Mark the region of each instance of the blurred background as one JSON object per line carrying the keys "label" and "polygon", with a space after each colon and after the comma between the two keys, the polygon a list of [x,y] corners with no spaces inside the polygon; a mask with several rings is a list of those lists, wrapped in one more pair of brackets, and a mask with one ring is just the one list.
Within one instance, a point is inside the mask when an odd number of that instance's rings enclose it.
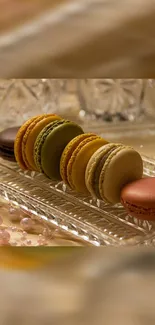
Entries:
{"label": "blurred background", "polygon": [[153,250],[147,248],[109,249],[111,248],[101,249],[97,248],[83,249],[76,248],[65,251],[64,248],[48,250],[46,247],[42,252],[39,248],[35,253],[33,249],[23,249],[19,251],[15,248],[10,253],[8,248],[1,250],[1,260],[9,258],[14,256],[14,260],[23,255],[35,258],[43,255],[49,255],[51,260],[49,264],[45,265],[41,268],[25,270],[18,270],[14,269],[14,263],[7,269],[1,267],[0,272],[0,287],[1,285],[0,305],[1,323],[4,325],[15,324],[34,325],[62,325],[74,324],[77,325],[98,325],[102,324],[111,325],[153,325],[155,322],[155,303],[154,299],[155,281],[155,255]]}
{"label": "blurred background", "polygon": [[154,42],[155,34],[154,26],[155,6],[155,0],[128,0],[124,1],[110,0],[43,0],[0,0],[0,67],[1,77],[6,78],[40,78],[44,77],[53,78],[95,78],[103,78],[107,77],[112,78],[155,78],[155,46]]}

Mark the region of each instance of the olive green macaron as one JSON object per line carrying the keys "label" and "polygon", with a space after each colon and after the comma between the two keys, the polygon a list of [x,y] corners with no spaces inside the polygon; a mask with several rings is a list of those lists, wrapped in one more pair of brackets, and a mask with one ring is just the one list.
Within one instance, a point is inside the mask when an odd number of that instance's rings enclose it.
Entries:
{"label": "olive green macaron", "polygon": [[67,144],[75,137],[83,133],[84,133],[81,127],[75,123],[67,120],[59,120],[50,123],[41,131],[36,140],[34,147],[34,158],[36,166],[38,171],[43,173],[51,179],[56,180],[61,180],[60,169],[60,161],[62,153]]}

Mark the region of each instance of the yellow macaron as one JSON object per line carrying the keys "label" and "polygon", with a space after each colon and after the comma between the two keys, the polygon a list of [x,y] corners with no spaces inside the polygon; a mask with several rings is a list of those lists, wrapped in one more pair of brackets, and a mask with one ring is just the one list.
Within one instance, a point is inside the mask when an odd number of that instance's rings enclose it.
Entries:
{"label": "yellow macaron", "polygon": [[25,170],[27,167],[23,159],[22,152],[22,145],[23,137],[26,131],[30,124],[34,122],[38,117],[39,116],[35,116],[24,123],[20,128],[17,133],[14,145],[14,150],[15,158],[17,162],[21,169]]}
{"label": "yellow macaron", "polygon": [[62,118],[57,115],[53,114],[48,114],[50,115],[43,115],[31,123],[27,129],[23,138],[22,145],[22,151],[23,159],[27,168],[33,170],[37,171],[37,168],[34,159],[34,146],[37,138],[42,129],[50,123],[54,121],[59,120]]}
{"label": "yellow macaron", "polygon": [[101,147],[102,146],[108,143],[106,140],[94,134],[90,133],[88,134],[83,134],[73,139],[65,148],[61,157],[60,166],[60,170],[61,176],[64,182],[70,186],[70,187],[78,192],[88,194],[88,191],[85,182],[85,171],[89,160],[95,151]]}
{"label": "yellow macaron", "polygon": [[43,114],[41,115],[35,116],[26,121],[20,128],[18,132],[15,140],[14,149],[15,158],[21,169],[26,170],[28,169],[33,170],[35,166],[33,163],[34,162],[33,153],[33,149],[36,138],[38,135],[41,129],[48,123],[57,119],[62,119],[58,116],[53,114]]}
{"label": "yellow macaron", "polygon": [[67,169],[68,163],[74,151],[81,142],[86,139],[90,137],[91,136],[95,136],[95,134],[91,133],[84,133],[72,139],[69,143],[65,148],[61,157],[60,164],[60,173],[61,177],[65,183],[69,185],[67,174]]}

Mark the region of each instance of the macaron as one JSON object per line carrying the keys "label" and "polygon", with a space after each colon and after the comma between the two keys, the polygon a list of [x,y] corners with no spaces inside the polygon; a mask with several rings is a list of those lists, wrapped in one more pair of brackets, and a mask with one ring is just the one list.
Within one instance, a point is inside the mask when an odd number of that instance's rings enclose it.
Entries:
{"label": "macaron", "polygon": [[23,137],[22,146],[22,154],[24,162],[27,168],[31,170],[37,170],[35,163],[33,154],[34,150],[34,145],[38,135],[44,127],[53,121],[59,120],[62,118],[54,114],[49,114],[40,116],[31,123],[26,130],[26,131]]}
{"label": "macaron", "polygon": [[14,153],[14,144],[19,127],[11,127],[13,128],[8,128],[0,132],[0,157],[2,157],[4,159],[14,162],[16,161]]}
{"label": "macaron", "polygon": [[21,169],[26,170],[27,168],[27,167],[24,161],[22,153],[22,143],[24,135],[27,129],[30,125],[32,123],[39,117],[37,116],[35,116],[25,122],[20,128],[17,133],[14,145],[14,150],[15,158],[18,164]]}
{"label": "macaron", "polygon": [[90,137],[95,136],[95,134],[91,133],[85,133],[78,136],[71,140],[65,148],[62,154],[60,162],[60,174],[62,179],[65,183],[69,185],[67,173],[67,167],[70,159],[74,151],[81,142],[86,139]]}
{"label": "macaron", "polygon": [[132,182],[124,187],[121,192],[121,202],[124,207],[128,213],[130,215],[139,219],[153,221],[155,221],[155,177],[146,177],[148,178],[143,178],[139,180]]}
{"label": "macaron", "polygon": [[86,134],[80,135],[75,138],[67,145],[62,154],[60,164],[60,173],[62,178],[64,182],[70,186],[70,187],[78,192],[85,193],[85,194],[89,193],[86,186],[85,181],[85,173],[86,167],[90,158],[97,149],[106,144],[108,144],[106,140],[94,134],[90,133]]}
{"label": "macaron", "polygon": [[34,147],[34,160],[38,171],[43,173],[51,179],[56,180],[61,180],[60,169],[60,161],[62,153],[67,144],[74,138],[79,135],[84,133],[81,127],[75,123],[67,120],[57,120],[59,121],[52,122],[45,127],[43,129],[39,134],[36,140]]}
{"label": "macaron", "polygon": [[109,203],[115,204],[120,202],[121,191],[124,186],[129,183],[133,181],[137,180],[141,178],[143,174],[143,162],[141,157],[139,153],[132,148],[121,144],[116,144],[110,143],[98,149],[92,156],[89,161],[86,169],[85,178],[85,182],[88,190],[93,197],[104,200]]}

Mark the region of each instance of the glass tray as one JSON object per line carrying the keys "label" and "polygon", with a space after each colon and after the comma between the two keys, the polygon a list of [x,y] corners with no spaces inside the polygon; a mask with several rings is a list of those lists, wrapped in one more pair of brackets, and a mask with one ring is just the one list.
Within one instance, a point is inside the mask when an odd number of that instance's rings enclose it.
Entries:
{"label": "glass tray", "polygon": [[[96,246],[105,246],[110,245],[114,246],[127,245],[153,245],[154,241],[155,223],[151,222],[138,220],[129,216],[121,205],[111,206],[103,201],[95,200],[90,197],[86,197],[69,189],[61,182],[57,183],[50,180],[41,174],[34,172],[24,171],[20,170],[17,164],[8,162],[0,159],[0,196],[27,212],[32,218],[37,219],[46,224],[57,227],[72,236],[88,244]],[[144,175],[149,176],[155,176],[155,160],[143,156],[144,166]]]}

